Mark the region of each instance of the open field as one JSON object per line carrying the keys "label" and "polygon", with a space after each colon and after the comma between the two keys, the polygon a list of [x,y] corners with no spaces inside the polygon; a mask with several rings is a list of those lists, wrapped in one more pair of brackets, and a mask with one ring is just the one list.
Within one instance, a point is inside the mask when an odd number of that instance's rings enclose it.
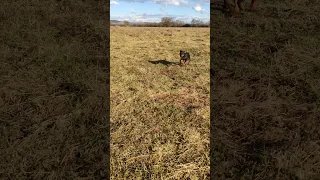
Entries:
{"label": "open field", "polygon": [[[1,46],[0,73],[0,179],[105,179],[108,169],[108,125],[106,81],[109,75],[106,70],[107,25],[105,16],[110,12],[100,9],[104,1],[100,1],[101,5],[83,1],[55,1],[47,2],[36,0],[27,1],[18,0],[10,3],[3,2],[0,7],[1,28],[0,33]],[[213,103],[212,120],[213,130],[211,135],[213,156],[211,177],[218,179],[320,179],[320,102],[320,17],[319,0],[281,1],[271,0],[267,2],[259,1],[256,15],[244,11],[238,18],[230,18],[215,10],[211,20],[212,63],[215,73],[211,96]],[[209,29],[180,29],[126,28],[112,27],[111,52],[111,104],[112,152],[111,167],[113,179],[137,177],[141,179],[208,179],[209,167],[209,93],[208,61]],[[193,59],[189,67],[177,67],[179,49],[189,50]]]}
{"label": "open field", "polygon": [[[111,179],[209,179],[209,106],[209,92],[210,84],[209,69],[210,47],[209,28],[156,28],[134,27],[116,27],[111,27],[110,51],[111,71],[110,69],[111,93],[111,128]],[[192,59],[190,65],[182,67],[178,66],[180,49],[189,51]]]}
{"label": "open field", "polygon": [[0,179],[7,180],[42,179],[106,179],[108,171],[108,114],[107,110],[108,94],[106,81],[108,77],[107,68],[108,24],[105,17],[108,13],[106,1],[95,1],[95,3],[83,1],[76,2],[66,1],[44,1],[34,0],[28,1],[18,0],[9,2],[5,1],[1,3],[0,10],[1,27],[0,32],[1,51],[0,68]]}
{"label": "open field", "polygon": [[[215,71],[211,95],[213,108],[212,115],[212,149],[213,153],[212,166],[213,170],[212,176],[216,179],[280,179],[319,179],[320,175],[320,90],[320,10],[319,1],[262,1],[258,1],[258,13],[243,12],[237,17],[229,17],[219,11],[213,11],[211,18],[212,67]],[[246,5],[249,7],[249,0]]]}

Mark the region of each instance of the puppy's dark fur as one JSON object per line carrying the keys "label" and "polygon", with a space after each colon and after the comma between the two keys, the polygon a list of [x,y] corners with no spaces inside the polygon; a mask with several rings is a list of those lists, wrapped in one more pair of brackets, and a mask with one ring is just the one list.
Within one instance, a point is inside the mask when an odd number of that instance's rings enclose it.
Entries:
{"label": "puppy's dark fur", "polygon": [[190,54],[188,52],[181,50],[180,51],[180,64],[181,66],[183,61],[184,64],[189,64],[190,60],[191,62]]}

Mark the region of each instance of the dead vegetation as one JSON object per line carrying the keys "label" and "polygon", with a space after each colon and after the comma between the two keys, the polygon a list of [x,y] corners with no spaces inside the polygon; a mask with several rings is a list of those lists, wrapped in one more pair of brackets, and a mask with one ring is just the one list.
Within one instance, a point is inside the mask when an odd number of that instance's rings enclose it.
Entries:
{"label": "dead vegetation", "polygon": [[[157,28],[135,27],[119,27],[111,26],[111,33],[111,151],[111,179],[120,179],[209,179],[209,69],[209,28]],[[192,59],[189,66],[178,66],[180,58],[179,53],[180,48],[189,52]]]}
{"label": "dead vegetation", "polygon": [[213,154],[211,160],[212,172],[211,176],[217,179],[318,179],[320,174],[320,141],[319,103],[320,91],[319,86],[320,78],[319,74],[320,62],[319,50],[320,38],[319,33],[320,28],[319,5],[317,1],[285,1],[281,2],[269,1],[258,1],[258,12],[252,13],[244,11],[237,17],[230,17],[218,11],[212,11],[211,38],[211,66],[214,72],[211,95],[212,109],[211,121],[212,131],[211,136],[212,144],[211,149]]}
{"label": "dead vegetation", "polygon": [[108,100],[106,82],[108,75],[107,71],[106,54],[108,43],[107,38],[108,32],[105,17],[109,12],[106,10],[107,4],[97,1],[95,3],[83,1],[75,3],[68,1],[55,1],[45,2],[36,0],[26,1],[19,0],[11,2],[5,1],[1,3],[1,22],[0,97],[0,179],[106,179],[108,172],[108,119],[107,104]]}

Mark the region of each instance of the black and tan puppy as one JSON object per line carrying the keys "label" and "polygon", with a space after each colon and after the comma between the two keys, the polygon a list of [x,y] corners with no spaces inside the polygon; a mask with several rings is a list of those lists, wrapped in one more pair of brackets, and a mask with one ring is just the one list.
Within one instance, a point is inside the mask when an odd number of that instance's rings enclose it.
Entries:
{"label": "black and tan puppy", "polygon": [[180,64],[181,66],[183,61],[184,64],[189,64],[190,60],[191,62],[190,54],[188,52],[180,50]]}

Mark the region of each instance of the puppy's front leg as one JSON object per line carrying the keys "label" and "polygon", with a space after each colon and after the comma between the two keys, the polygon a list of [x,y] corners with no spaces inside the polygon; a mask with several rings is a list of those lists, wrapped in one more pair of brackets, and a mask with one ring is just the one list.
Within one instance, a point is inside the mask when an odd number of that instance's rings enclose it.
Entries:
{"label": "puppy's front leg", "polygon": [[182,66],[182,59],[180,59],[180,66]]}

